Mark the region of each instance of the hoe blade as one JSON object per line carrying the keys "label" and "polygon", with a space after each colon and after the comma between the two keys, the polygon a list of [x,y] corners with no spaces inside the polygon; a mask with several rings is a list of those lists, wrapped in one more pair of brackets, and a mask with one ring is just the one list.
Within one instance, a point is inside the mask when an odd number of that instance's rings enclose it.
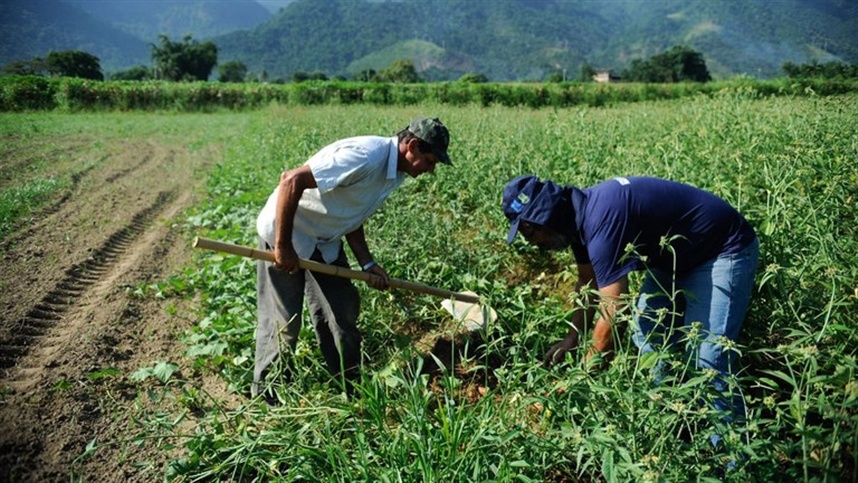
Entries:
{"label": "hoe blade", "polygon": [[[469,332],[479,331],[485,329],[488,323],[492,323],[497,320],[497,315],[495,311],[487,305],[483,304],[450,299],[445,299],[441,303],[445,310],[451,314],[457,322],[462,323]],[[477,296],[472,292],[462,292],[465,294]]]}

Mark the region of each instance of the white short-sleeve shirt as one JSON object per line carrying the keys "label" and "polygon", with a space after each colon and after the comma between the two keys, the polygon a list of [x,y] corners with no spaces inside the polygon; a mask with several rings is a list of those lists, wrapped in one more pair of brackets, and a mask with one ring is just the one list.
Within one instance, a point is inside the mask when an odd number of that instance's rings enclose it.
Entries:
{"label": "white short-sleeve shirt", "polygon": [[[293,245],[299,257],[308,259],[317,247],[326,262],[331,263],[336,259],[340,250],[343,236],[361,226],[367,218],[377,210],[390,193],[404,181],[404,174],[397,171],[398,151],[398,141],[396,137],[360,136],[337,141],[325,147],[304,163],[309,166],[319,188],[304,190],[293,223]],[[275,218],[278,194],[276,187],[257,219],[257,232],[273,247],[275,240]]]}

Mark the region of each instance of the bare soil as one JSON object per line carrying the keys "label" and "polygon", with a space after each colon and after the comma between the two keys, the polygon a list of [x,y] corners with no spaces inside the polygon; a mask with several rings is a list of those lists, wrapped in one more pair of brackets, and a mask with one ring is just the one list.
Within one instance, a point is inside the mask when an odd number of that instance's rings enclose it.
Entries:
{"label": "bare soil", "polygon": [[[163,479],[168,454],[159,453],[150,445],[129,445],[130,436],[136,432],[132,418],[146,401],[129,375],[141,367],[150,367],[157,361],[180,362],[184,348],[177,337],[193,323],[189,306],[133,295],[135,287],[160,281],[191,264],[190,243],[176,225],[182,211],[196,203],[206,166],[222,158],[216,146],[192,152],[176,143],[145,136],[132,140],[92,140],[83,135],[51,139],[2,139],[0,151],[0,186],[37,158],[51,157],[57,171],[71,176],[72,184],[18,224],[14,232],[0,242],[0,474],[0,481],[150,481]],[[217,380],[205,389],[215,394],[224,392]],[[80,458],[93,440],[98,449],[86,458]]]}

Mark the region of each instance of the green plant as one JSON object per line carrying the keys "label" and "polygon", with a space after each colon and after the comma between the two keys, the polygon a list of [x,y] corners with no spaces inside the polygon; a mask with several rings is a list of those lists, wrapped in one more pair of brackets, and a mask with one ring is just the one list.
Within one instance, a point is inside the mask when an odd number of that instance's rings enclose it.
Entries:
{"label": "green plant", "polygon": [[69,186],[68,182],[52,178],[35,180],[24,185],[3,190],[0,194],[0,240],[12,231],[19,219],[23,218],[48,201],[57,192]]}
{"label": "green plant", "polygon": [[[244,480],[603,481],[681,481],[690,479],[840,481],[856,478],[858,389],[855,383],[858,231],[854,134],[858,121],[857,97],[773,97],[742,86],[685,98],[686,91],[651,92],[643,88],[634,95],[683,97],[672,101],[618,104],[617,92],[593,88],[579,95],[597,97],[607,108],[532,109],[485,102],[486,108],[436,104],[420,106],[451,127],[453,168],[406,182],[366,224],[367,237],[377,259],[393,276],[458,290],[471,289],[481,294],[501,315],[479,338],[450,345],[463,352],[428,353],[418,342],[445,321],[437,300],[402,292],[378,292],[358,284],[363,296],[364,368],[359,400],[345,400],[322,367],[307,319],[293,360],[294,381],[269,381],[282,406],[273,409],[250,397],[234,409],[199,412],[192,432],[182,432],[173,421],[186,416],[150,411],[140,417],[141,438],[159,438],[183,449],[183,457],[171,463],[167,478]],[[599,372],[574,360],[551,371],[539,364],[542,354],[566,332],[569,314],[583,302],[572,290],[575,276],[571,254],[545,255],[517,241],[508,247],[503,239],[508,227],[498,205],[503,183],[526,172],[582,187],[618,175],[653,175],[684,181],[712,191],[739,208],[759,232],[762,255],[752,306],[736,349],[742,354],[738,381],[748,407],[746,422],[723,428],[706,404],[709,373],[699,373],[671,353],[640,357],[628,337],[618,334],[617,357]],[[235,133],[227,159],[209,173],[208,200],[187,216],[187,228],[195,234],[253,246],[255,217],[284,168],[298,166],[327,142],[349,135],[394,132],[414,115],[411,107],[325,105],[309,107],[274,107],[258,112],[244,129]],[[161,293],[167,297],[198,297],[200,308],[195,327],[186,335],[188,365],[223,377],[225,386],[242,395],[248,390],[252,365],[255,298],[253,262],[211,253],[197,253],[193,268]],[[525,106],[560,91],[507,88],[491,92]],[[649,370],[658,359],[677,363],[678,374],[654,386]],[[183,408],[198,411],[206,397],[188,391]],[[715,454],[708,437],[716,430],[722,433],[725,451]],[[737,470],[724,470],[731,457],[739,463]],[[695,341],[692,327],[685,340]]]}

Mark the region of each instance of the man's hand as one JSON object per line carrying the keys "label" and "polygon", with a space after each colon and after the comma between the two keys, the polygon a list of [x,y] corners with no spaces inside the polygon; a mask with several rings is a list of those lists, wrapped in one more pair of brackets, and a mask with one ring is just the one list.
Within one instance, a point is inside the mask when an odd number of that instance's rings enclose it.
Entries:
{"label": "man's hand", "polygon": [[544,360],[544,364],[549,367],[556,364],[563,362],[567,353],[574,351],[578,345],[578,333],[574,333],[569,335],[553,346],[549,350],[546,354]]}
{"label": "man's hand", "polygon": [[275,247],[274,253],[275,263],[274,262],[275,268],[291,274],[297,273],[299,269],[299,258],[292,245],[290,243],[285,245],[279,245]]}
{"label": "man's hand", "polygon": [[367,283],[372,287],[376,289],[383,290],[387,290],[389,281],[390,278],[386,271],[379,265],[375,264],[369,269],[365,272],[371,275],[370,279]]}

